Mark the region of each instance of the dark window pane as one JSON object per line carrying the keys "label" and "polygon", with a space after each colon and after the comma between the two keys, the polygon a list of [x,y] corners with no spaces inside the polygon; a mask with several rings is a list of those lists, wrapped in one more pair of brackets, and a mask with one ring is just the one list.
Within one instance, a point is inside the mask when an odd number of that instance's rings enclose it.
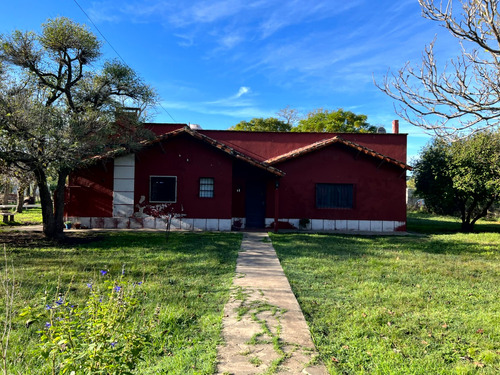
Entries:
{"label": "dark window pane", "polygon": [[174,176],[150,176],[150,202],[162,202],[171,203],[176,202],[176,186],[177,178]]}
{"label": "dark window pane", "polygon": [[212,178],[200,178],[200,184],[199,197],[208,198],[213,198],[214,196],[214,179]]}
{"label": "dark window pane", "polygon": [[316,184],[316,208],[353,208],[353,184],[326,184],[322,183],[320,184]]}

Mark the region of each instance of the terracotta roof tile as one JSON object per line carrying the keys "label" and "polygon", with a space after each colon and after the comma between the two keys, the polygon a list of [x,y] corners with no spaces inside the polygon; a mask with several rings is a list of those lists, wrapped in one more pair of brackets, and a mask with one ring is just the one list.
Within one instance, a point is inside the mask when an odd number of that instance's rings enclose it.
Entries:
{"label": "terracotta roof tile", "polygon": [[[264,170],[281,177],[285,175],[285,172],[273,166],[277,164],[303,155],[325,147],[335,143],[339,143],[365,154],[397,166],[405,170],[412,170],[412,167],[403,162],[377,152],[371,149],[340,137],[336,136],[319,141],[278,156],[262,161],[260,161],[249,155],[197,131],[186,126],[160,135],[153,140],[145,140],[139,143],[145,147],[159,143],[163,141],[177,136],[181,134],[187,134],[222,151],[231,156]],[[124,148],[120,148],[95,157],[91,159],[99,159],[112,158],[130,152]]]}
{"label": "terracotta roof tile", "polygon": [[354,142],[346,140],[338,136],[334,136],[334,137],[322,140],[300,148],[296,149],[284,154],[265,160],[265,163],[272,165],[289,160],[325,147],[334,143],[339,143],[380,160],[385,161],[398,166],[406,170],[413,170],[410,166],[405,163],[384,155],[377,152],[364,146],[362,146]]}
{"label": "terracotta roof tile", "polygon": [[[165,140],[175,137],[181,134],[187,134],[224,152],[238,159],[246,162],[256,167],[267,171],[273,174],[281,177],[285,175],[285,173],[279,169],[272,166],[267,163],[260,161],[233,148],[223,143],[196,131],[186,126],[160,135],[152,140],[145,140],[140,142],[141,146],[145,147],[160,143]],[[108,152],[102,155],[97,156],[91,159],[102,159],[111,158],[130,152],[124,148],[120,148]]]}

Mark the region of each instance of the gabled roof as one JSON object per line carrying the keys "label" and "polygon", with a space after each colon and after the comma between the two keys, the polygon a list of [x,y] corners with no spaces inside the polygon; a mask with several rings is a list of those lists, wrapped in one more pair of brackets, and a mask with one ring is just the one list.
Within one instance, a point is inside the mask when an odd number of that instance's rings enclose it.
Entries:
{"label": "gabled roof", "polygon": [[[184,126],[167,132],[158,136],[152,140],[145,140],[140,142],[141,146],[147,147],[177,136],[182,134],[186,134],[200,141],[218,149],[231,156],[280,177],[284,176],[285,172],[273,166],[279,163],[299,157],[306,154],[323,148],[335,143],[341,144],[358,152],[370,156],[383,162],[387,162],[406,170],[412,170],[412,167],[403,162],[382,154],[369,148],[349,140],[344,139],[338,135],[312,143],[283,154],[264,160],[259,160],[242,151],[239,151],[223,142],[215,139],[193,129],[188,126]],[[130,152],[125,148],[119,148],[93,158],[91,159],[101,159],[112,158]]]}
{"label": "gabled roof", "polygon": [[413,170],[410,166],[405,163],[379,153],[366,147],[351,141],[346,140],[339,136],[334,136],[334,137],[322,140],[294,150],[276,157],[265,160],[264,162],[270,165],[278,164],[278,163],[293,159],[308,153],[318,150],[335,143],[339,143],[365,154],[375,158],[395,165],[406,170]]}
{"label": "gabled roof", "polygon": [[189,126],[183,127],[164,134],[151,141],[141,142],[143,146],[152,145],[177,136],[181,134],[187,134],[197,139],[218,149],[231,156],[248,163],[256,167],[267,171],[273,174],[281,177],[285,175],[285,172],[266,163],[258,160],[235,149],[221,142],[190,128]]}

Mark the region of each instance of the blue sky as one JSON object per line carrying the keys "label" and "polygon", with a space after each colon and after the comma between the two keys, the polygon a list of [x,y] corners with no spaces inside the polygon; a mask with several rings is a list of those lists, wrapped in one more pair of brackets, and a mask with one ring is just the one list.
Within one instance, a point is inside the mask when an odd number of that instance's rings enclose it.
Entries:
{"label": "blue sky", "polygon": [[[242,120],[273,116],[282,108],[289,106],[304,114],[316,108],[336,109],[340,108],[367,115],[369,123],[390,129],[392,120],[397,118],[393,101],[375,87],[373,79],[380,81],[390,68],[396,70],[409,60],[418,64],[425,45],[438,35],[437,52],[443,55],[453,54],[457,47],[443,28],[421,17],[417,0],[212,0],[208,1],[194,0],[177,1],[169,0],[76,0],[119,54],[146,81],[158,90],[164,110],[159,108],[154,118],[155,122],[199,123],[204,129],[226,129]],[[0,33],[9,33],[15,29],[38,31],[47,18],[65,16],[81,23],[85,23],[102,39],[87,17],[73,0],[25,0],[3,3],[0,18]],[[417,128],[400,120],[400,132],[408,133],[408,156],[411,161],[430,138]],[[118,58],[116,54],[108,44],[103,45],[104,59]]]}

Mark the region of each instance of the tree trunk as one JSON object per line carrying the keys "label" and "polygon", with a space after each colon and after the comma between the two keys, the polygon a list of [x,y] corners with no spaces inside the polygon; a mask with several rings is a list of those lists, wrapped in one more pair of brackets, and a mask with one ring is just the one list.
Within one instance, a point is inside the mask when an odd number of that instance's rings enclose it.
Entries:
{"label": "tree trunk", "polygon": [[2,200],[2,204],[4,205],[8,205],[8,202],[9,194],[11,190],[11,186],[9,182],[6,182],[4,186],[4,192]]}
{"label": "tree trunk", "polygon": [[64,227],[64,213],[65,193],[65,189],[66,179],[69,173],[69,172],[65,170],[61,170],[58,174],[58,178],[57,185],[54,197],[54,217],[56,230],[58,235],[62,235]]}
{"label": "tree trunk", "polygon": [[469,233],[473,231],[474,227],[474,223],[463,221],[462,220],[461,227],[461,231],[464,232]]}
{"label": "tree trunk", "polygon": [[17,213],[22,213],[23,209],[23,208],[25,193],[26,190],[29,185],[28,183],[24,182],[19,182],[17,197],[17,207],[16,209]]}
{"label": "tree trunk", "polygon": [[45,172],[41,169],[36,169],[34,172],[36,178],[40,196],[41,207],[42,211],[43,231],[44,235],[48,238],[52,238],[53,239],[57,238],[57,235],[55,223],[54,212],[52,199]]}

